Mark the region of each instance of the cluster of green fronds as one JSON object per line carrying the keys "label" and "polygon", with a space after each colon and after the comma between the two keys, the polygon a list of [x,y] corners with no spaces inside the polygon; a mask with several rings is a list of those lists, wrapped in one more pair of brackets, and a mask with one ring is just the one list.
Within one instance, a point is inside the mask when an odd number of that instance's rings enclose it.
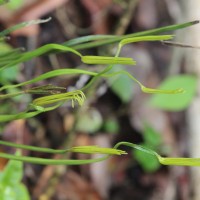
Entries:
{"label": "cluster of green fronds", "polygon": [[[156,41],[171,40],[174,35],[160,35],[162,32],[171,31],[187,27],[197,23],[197,21],[169,26],[142,32],[120,36],[106,35],[87,36],[71,40],[62,44],[48,44],[29,52],[21,52],[20,49],[15,49],[7,53],[0,53],[0,73],[4,70],[37,57],[45,54],[70,53],[75,54],[82,63],[86,64],[99,65],[97,64],[105,65],[105,68],[101,71],[93,71],[74,68],[53,70],[40,75],[30,80],[21,83],[8,85],[6,84],[0,88],[0,100],[2,99],[11,98],[19,95],[36,94],[42,95],[41,97],[34,99],[27,105],[27,109],[24,111],[16,114],[0,115],[0,122],[4,122],[19,119],[29,118],[37,115],[41,113],[53,110],[57,108],[67,101],[71,101],[73,108],[76,101],[79,105],[83,105],[84,101],[86,98],[83,92],[96,80],[99,78],[107,78],[118,75],[124,74],[137,83],[143,92],[148,93],[153,93],[174,94],[181,93],[185,90],[181,88],[169,88],[169,90],[161,90],[149,88],[145,86],[126,70],[122,70],[113,72],[111,70],[116,64],[133,66],[137,63],[133,58],[125,57],[120,57],[120,53],[123,46],[130,43],[145,41]],[[119,143],[113,148],[103,148],[92,146],[75,147],[65,150],[57,150],[21,145],[0,141],[0,144],[28,150],[52,153],[65,153],[70,152],[107,154],[106,156],[97,159],[81,160],[57,160],[22,156],[0,153],[0,157],[39,164],[53,164],[58,165],[62,164],[71,165],[76,165],[92,163],[107,159],[111,155],[120,155],[126,153],[118,148],[120,145],[124,145],[132,147],[157,157],[160,163],[172,165],[188,165],[192,166],[200,164],[199,159],[179,158],[164,158],[152,151],[140,146],[126,142]],[[50,85],[42,85],[38,87],[29,87],[29,89],[24,89],[25,86],[51,78],[65,75],[79,75],[82,74],[86,74],[92,77],[89,83],[81,89],[79,90],[67,92],[67,89],[62,87]],[[79,50],[111,44],[113,43],[118,43],[118,47],[114,56],[81,55],[83,54]],[[49,20],[36,20],[38,21],[25,22],[8,29],[0,33],[1,41],[5,41],[5,36],[12,31],[22,27],[36,23],[42,23]],[[14,88],[18,88],[18,92],[9,92]]]}

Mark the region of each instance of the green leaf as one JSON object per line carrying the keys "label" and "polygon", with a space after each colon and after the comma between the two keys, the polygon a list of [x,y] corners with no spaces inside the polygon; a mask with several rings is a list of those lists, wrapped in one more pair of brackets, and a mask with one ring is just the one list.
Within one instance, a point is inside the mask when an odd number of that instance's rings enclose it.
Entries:
{"label": "green leaf", "polygon": [[5,200],[29,200],[30,198],[27,188],[21,182],[23,175],[23,163],[20,161],[10,160],[6,166],[6,167],[2,173],[1,171],[0,178],[0,199]]}
{"label": "green leaf", "polygon": [[[105,39],[100,38],[101,40],[94,41],[90,40],[89,41],[89,42],[84,41],[84,42],[77,45],[73,45],[73,42],[72,43],[71,47],[72,46],[77,50],[86,49],[90,48],[95,47],[106,45],[114,43],[119,42],[123,39],[128,38],[140,36],[146,36],[159,34],[164,32],[173,31],[180,29],[182,29],[199,23],[198,19],[197,21],[196,19],[195,21],[193,21],[181,24],[177,24],[163,27],[149,30],[135,33],[127,34],[128,35],[117,36]],[[68,44],[71,42],[69,41],[66,43]],[[64,44],[66,44],[65,42]]]}
{"label": "green leaf", "polygon": [[84,36],[72,39],[68,41],[63,43],[63,45],[68,46],[72,46],[83,43],[94,41],[99,40],[110,39],[118,37],[119,36],[111,35],[86,35],[88,36]]}
{"label": "green leaf", "polygon": [[[133,95],[133,86],[134,84],[132,80],[125,74],[120,74],[120,76],[110,77],[108,80],[109,84],[111,85],[110,87],[113,92],[120,98],[123,103],[127,103],[132,99]],[[112,69],[112,73],[114,71],[119,71],[121,68],[121,66],[114,66],[116,67]]]}
{"label": "green leaf", "polygon": [[118,76],[112,84],[111,88],[114,93],[123,101],[121,102],[128,103],[130,101],[133,95],[133,83],[131,79],[125,75],[120,75],[122,76]]}
{"label": "green leaf", "polygon": [[158,160],[154,155],[148,154],[145,152],[137,150],[134,150],[133,153],[134,157],[142,167],[145,171],[150,173],[154,172],[159,169],[160,165],[160,164]]}
{"label": "green leaf", "polygon": [[0,178],[1,178],[0,180],[0,184],[14,186],[12,185],[16,185],[22,180],[23,174],[23,163],[19,161],[17,161],[11,160],[7,165],[2,174]]}
{"label": "green leaf", "polygon": [[154,35],[150,35],[148,36],[143,36],[133,37],[122,39],[119,44],[117,52],[116,56],[117,54],[118,56],[120,52],[122,47],[127,44],[128,44],[136,42],[152,41],[160,41],[173,39],[173,35],[160,35],[156,36]]}
{"label": "green leaf", "polygon": [[[147,154],[146,152],[139,150],[141,151],[135,150],[137,151],[133,151],[134,158],[136,159],[143,169],[147,172],[154,172],[159,169],[160,165],[159,161],[158,160],[155,156],[151,154]],[[161,146],[161,137],[159,133],[149,125],[145,123],[143,135],[144,139],[144,143],[140,145],[147,147],[153,150],[157,150],[159,146],[160,144]]]}
{"label": "green leaf", "polygon": [[124,57],[115,57],[99,56],[82,56],[81,59],[83,63],[90,64],[118,64],[131,65],[135,65],[136,63],[132,58]]}
{"label": "green leaf", "polygon": [[182,87],[183,88],[184,88],[186,92],[183,93],[170,95],[166,94],[155,94],[151,97],[150,102],[151,105],[157,108],[159,108],[168,111],[180,111],[186,109],[190,104],[192,100],[195,95],[197,86],[197,77],[190,75],[179,75],[171,77],[170,77],[165,80],[160,86],[161,89],[178,88]]}
{"label": "green leaf", "polygon": [[6,36],[7,35],[14,31],[19,29],[25,27],[37,24],[45,23],[51,20],[51,18],[46,18],[48,19],[41,19],[33,20],[25,22],[20,23],[10,27],[8,29],[4,30],[1,32],[0,33],[0,37]]}
{"label": "green leaf", "polygon": [[3,200],[30,200],[30,197],[27,189],[24,184],[20,183],[21,184],[18,184],[14,186],[5,185],[1,187],[0,188],[0,199]]}
{"label": "green leaf", "polygon": [[16,200],[14,190],[13,192],[12,186],[0,186],[0,199],[5,200]]}
{"label": "green leaf", "polygon": [[[26,188],[26,190],[21,190],[27,187],[23,186],[25,185],[19,184],[21,185],[16,185],[16,188],[11,186],[5,186],[0,189],[1,194],[0,195],[0,199],[5,200],[28,200],[30,199],[29,195]],[[22,186],[24,187],[19,187]]]}
{"label": "green leaf", "polygon": [[129,38],[126,38],[120,41],[119,45],[121,46],[125,46],[124,45],[136,42],[149,41],[156,41],[169,40],[173,39],[173,35],[160,35],[156,36],[154,35],[151,35],[147,36],[141,36]]}
{"label": "green leaf", "polygon": [[151,150],[153,147],[153,151],[155,148],[156,150],[158,146],[159,147],[160,144],[161,146],[161,136],[154,128],[147,124],[145,124],[144,131],[143,135],[145,143],[146,144],[151,147]]}
{"label": "green leaf", "polygon": [[30,196],[26,186],[24,184],[20,183],[21,184],[16,185],[13,189],[15,193],[16,197],[16,200],[30,200]]}

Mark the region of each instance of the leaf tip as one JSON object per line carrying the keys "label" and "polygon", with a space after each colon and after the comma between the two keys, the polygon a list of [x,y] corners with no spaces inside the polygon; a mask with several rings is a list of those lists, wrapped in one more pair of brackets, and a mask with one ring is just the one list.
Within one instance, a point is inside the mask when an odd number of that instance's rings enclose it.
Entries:
{"label": "leaf tip", "polygon": [[193,25],[200,23],[200,20],[195,20],[191,22]]}

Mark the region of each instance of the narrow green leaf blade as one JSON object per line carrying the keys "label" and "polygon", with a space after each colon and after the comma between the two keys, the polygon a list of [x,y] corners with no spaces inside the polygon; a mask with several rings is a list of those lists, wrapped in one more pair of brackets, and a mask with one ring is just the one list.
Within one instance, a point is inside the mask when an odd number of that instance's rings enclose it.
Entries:
{"label": "narrow green leaf blade", "polygon": [[[51,53],[55,51],[58,52],[70,52],[75,54],[80,57],[82,57],[82,55],[77,51],[72,48],[65,46],[57,44],[47,44],[45,45],[40,47],[32,51],[31,51],[21,54],[21,56],[18,56],[20,57],[16,59],[1,67],[0,70],[1,71],[9,67],[11,67],[15,65],[20,63],[25,62],[32,59],[33,58],[38,57],[47,53]],[[1,37],[1,32],[0,35]]]}
{"label": "narrow green leaf blade", "polygon": [[165,40],[169,40],[173,39],[174,36],[172,35],[162,35],[154,36],[156,35],[151,35],[149,36],[140,36],[136,37],[126,38],[122,40],[121,40],[119,44],[122,46],[126,45],[126,44],[138,42],[149,41],[158,41]]}
{"label": "narrow green leaf blade", "polygon": [[20,23],[9,28],[1,32],[0,33],[0,37],[6,36],[7,35],[14,31],[19,29],[25,27],[37,24],[45,23],[51,20],[51,18],[46,18],[48,19],[43,19],[33,20],[25,22]]}
{"label": "narrow green leaf blade", "polygon": [[59,103],[55,105],[47,108],[43,108],[43,110],[39,110],[39,109],[35,111],[26,111],[15,114],[1,115],[0,116],[0,122],[4,122],[20,119],[24,119],[33,117],[41,113],[46,112],[53,110],[57,108],[62,104],[60,103]]}
{"label": "narrow green leaf blade", "polygon": [[118,37],[119,36],[111,35],[87,35],[89,36],[84,36],[69,40],[69,41],[63,43],[63,45],[68,46],[72,46],[77,45],[79,44],[93,41],[98,40],[110,39]]}
{"label": "narrow green leaf blade", "polygon": [[123,39],[133,37],[141,36],[156,35],[165,32],[169,31],[173,31],[185,28],[199,23],[199,20],[194,20],[196,21],[187,22],[185,23],[172,25],[166,26],[159,28],[149,30],[140,32],[128,34],[127,35],[119,36],[114,38],[110,38],[98,41],[93,41],[81,44],[75,45],[72,47],[77,50],[86,49],[90,48],[95,47],[106,45],[119,42],[120,41]]}
{"label": "narrow green leaf blade", "polygon": [[67,75],[71,75],[75,74],[73,75],[85,74],[93,76],[95,76],[99,74],[95,72],[92,72],[80,69],[59,69],[57,70],[53,70],[46,73],[40,75],[28,81],[13,85],[6,85],[0,88],[0,91],[2,91],[6,89],[15,88],[23,86],[30,84],[31,84],[47,79],[59,76]]}

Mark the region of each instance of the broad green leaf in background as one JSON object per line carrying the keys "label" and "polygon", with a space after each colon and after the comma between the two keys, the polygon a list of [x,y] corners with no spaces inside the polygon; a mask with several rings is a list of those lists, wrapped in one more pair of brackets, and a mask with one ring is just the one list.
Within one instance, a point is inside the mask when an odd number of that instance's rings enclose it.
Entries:
{"label": "broad green leaf in background", "polygon": [[26,187],[23,183],[20,183],[14,187],[13,190],[15,192],[16,196],[16,198],[11,200],[30,200],[30,196]]}
{"label": "broad green leaf in background", "polygon": [[[134,150],[134,157],[142,167],[144,170],[145,171],[149,173],[154,172],[159,169],[160,165],[159,161],[158,160],[155,156],[148,154],[142,151],[136,150]],[[144,146],[146,145],[141,144]]]}
{"label": "broad green leaf in background", "polygon": [[21,180],[23,176],[23,163],[18,161],[10,161],[7,165],[2,174],[0,181],[2,185],[14,185],[18,184]]}
{"label": "broad green leaf in background", "polygon": [[[134,158],[136,159],[143,169],[147,172],[154,172],[159,169],[160,165],[159,161],[155,158],[155,156],[148,154],[148,155],[144,152],[142,151],[134,150],[133,153]],[[141,145],[145,147],[149,148],[153,150],[158,150],[160,146],[162,141],[161,139],[161,135],[152,127],[148,124],[147,123],[144,125],[144,129],[143,136],[144,141]]]}
{"label": "broad green leaf in background", "polygon": [[125,75],[120,75],[122,76],[118,76],[112,84],[111,87],[112,91],[120,98],[123,103],[128,103],[131,99],[133,95],[133,82],[130,78]]}
{"label": "broad green leaf in background", "polygon": [[23,163],[19,161],[10,160],[5,168],[3,172],[0,173],[0,199],[3,200],[30,200],[30,198],[27,189],[21,182],[23,175]]}
{"label": "broad green leaf in background", "polygon": [[[133,82],[127,75],[123,74],[122,74],[119,76],[112,77],[108,79],[108,82],[110,85],[111,90],[120,98],[123,103],[127,103],[132,99],[134,91],[133,88],[134,83]],[[120,66],[115,66],[113,70],[112,68],[112,72],[116,72],[121,70],[123,68]]]}
{"label": "broad green leaf in background", "polygon": [[161,134],[154,129],[153,127],[146,123],[144,126],[143,139],[144,137],[145,144],[146,144],[155,150],[160,146],[162,141]]}
{"label": "broad green leaf in background", "polygon": [[166,94],[153,94],[150,100],[150,105],[154,106],[154,107],[162,109],[168,111],[180,111],[186,109],[190,104],[192,100],[195,95],[197,86],[197,79],[195,76],[191,75],[178,75],[176,76],[170,77],[165,80],[165,82],[164,80],[160,86],[161,89],[176,88],[184,88],[185,92],[181,94],[168,95]]}

